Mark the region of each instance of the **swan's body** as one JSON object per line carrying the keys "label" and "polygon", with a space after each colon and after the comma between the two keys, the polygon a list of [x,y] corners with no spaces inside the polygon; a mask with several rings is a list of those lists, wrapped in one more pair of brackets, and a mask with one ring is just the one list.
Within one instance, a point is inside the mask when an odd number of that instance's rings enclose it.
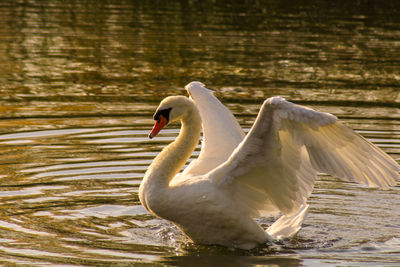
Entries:
{"label": "swan's body", "polygon": [[[198,82],[193,82],[185,86],[192,99],[180,96],[166,98],[160,104],[154,117],[157,122],[149,137],[154,137],[163,126],[170,122],[181,120],[182,126],[179,136],[156,157],[146,173],[139,189],[140,201],[147,210],[162,218],[172,221],[195,242],[202,244],[214,244],[245,249],[250,249],[273,238],[291,237],[300,229],[308,208],[306,201],[310,194],[318,171],[328,173],[347,181],[354,181],[373,186],[379,186],[386,189],[395,184],[400,168],[396,162],[381,150],[339,122],[335,116],[292,104],[279,97],[270,98],[265,101],[253,126],[246,136],[230,111],[215,98],[211,92]],[[283,213],[278,220],[265,231],[253,220],[256,216]],[[203,139],[201,154],[182,173],[178,174],[198,143],[203,128]]]}

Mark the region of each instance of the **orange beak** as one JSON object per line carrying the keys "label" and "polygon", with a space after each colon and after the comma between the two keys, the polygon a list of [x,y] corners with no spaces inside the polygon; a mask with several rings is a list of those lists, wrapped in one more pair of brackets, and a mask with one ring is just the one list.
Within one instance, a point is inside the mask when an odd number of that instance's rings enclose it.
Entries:
{"label": "orange beak", "polygon": [[149,135],[150,140],[151,139],[156,136],[159,132],[167,123],[168,122],[166,118],[161,115],[160,116],[159,120],[156,121],[154,126],[152,130]]}

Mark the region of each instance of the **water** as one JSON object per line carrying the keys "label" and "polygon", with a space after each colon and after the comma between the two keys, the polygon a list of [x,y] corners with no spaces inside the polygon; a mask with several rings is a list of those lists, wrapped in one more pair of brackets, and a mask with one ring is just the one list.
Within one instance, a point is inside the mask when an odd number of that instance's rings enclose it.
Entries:
{"label": "water", "polygon": [[[179,125],[168,128],[155,140],[148,140],[147,135],[152,126],[151,116],[159,101],[167,95],[184,94],[183,86],[193,80],[200,80],[217,91],[217,95],[234,113],[244,128],[250,128],[262,100],[269,96],[280,95],[292,101],[334,114],[398,160],[400,151],[400,5],[395,1],[283,1],[240,1],[233,3],[226,1],[157,1],[152,3],[143,1],[0,1],[0,203],[0,264],[68,266],[80,265],[101,266],[115,265],[232,266],[266,265],[279,266],[319,266],[400,265],[400,187],[383,191],[343,182],[322,174],[309,201],[311,208],[303,228],[296,238],[249,252],[194,245],[172,225],[149,214],[140,206],[137,191],[145,170],[157,153],[177,135]],[[273,218],[262,218],[258,221],[267,228]]]}

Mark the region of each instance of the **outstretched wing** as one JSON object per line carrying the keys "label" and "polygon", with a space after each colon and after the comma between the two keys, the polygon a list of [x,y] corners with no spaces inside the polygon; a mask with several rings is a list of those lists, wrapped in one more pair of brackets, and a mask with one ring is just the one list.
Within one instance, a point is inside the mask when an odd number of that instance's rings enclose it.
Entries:
{"label": "outstretched wing", "polygon": [[228,190],[237,202],[238,206],[245,207],[253,216],[270,214],[277,211],[287,214],[295,212],[305,205],[307,197],[311,194],[317,171],[327,173],[338,177],[346,181],[353,181],[372,186],[378,186],[385,188],[395,184],[395,179],[399,179],[398,173],[400,166],[389,156],[373,144],[338,121],[336,117],[330,114],[315,111],[289,102],[279,97],[266,99],[253,126],[245,138],[227,161],[207,175],[223,190]]}
{"label": "outstretched wing", "polygon": [[232,113],[214,96],[212,91],[204,87],[204,84],[197,82],[190,82],[185,88],[194,102],[199,111],[202,120],[203,134],[202,147],[199,157],[190,164],[185,170],[183,175],[199,175],[204,174],[213,169],[228,159],[232,152],[242,140],[245,135]]}

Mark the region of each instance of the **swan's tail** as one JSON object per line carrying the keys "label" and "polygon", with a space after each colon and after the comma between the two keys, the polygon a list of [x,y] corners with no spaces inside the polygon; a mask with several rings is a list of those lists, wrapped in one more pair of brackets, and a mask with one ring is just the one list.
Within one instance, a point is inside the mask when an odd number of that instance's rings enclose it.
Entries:
{"label": "swan's tail", "polygon": [[289,214],[282,216],[276,221],[267,229],[267,233],[273,238],[278,240],[280,239],[292,237],[294,235],[300,230],[303,222],[307,213],[309,205],[304,203],[298,210]]}

